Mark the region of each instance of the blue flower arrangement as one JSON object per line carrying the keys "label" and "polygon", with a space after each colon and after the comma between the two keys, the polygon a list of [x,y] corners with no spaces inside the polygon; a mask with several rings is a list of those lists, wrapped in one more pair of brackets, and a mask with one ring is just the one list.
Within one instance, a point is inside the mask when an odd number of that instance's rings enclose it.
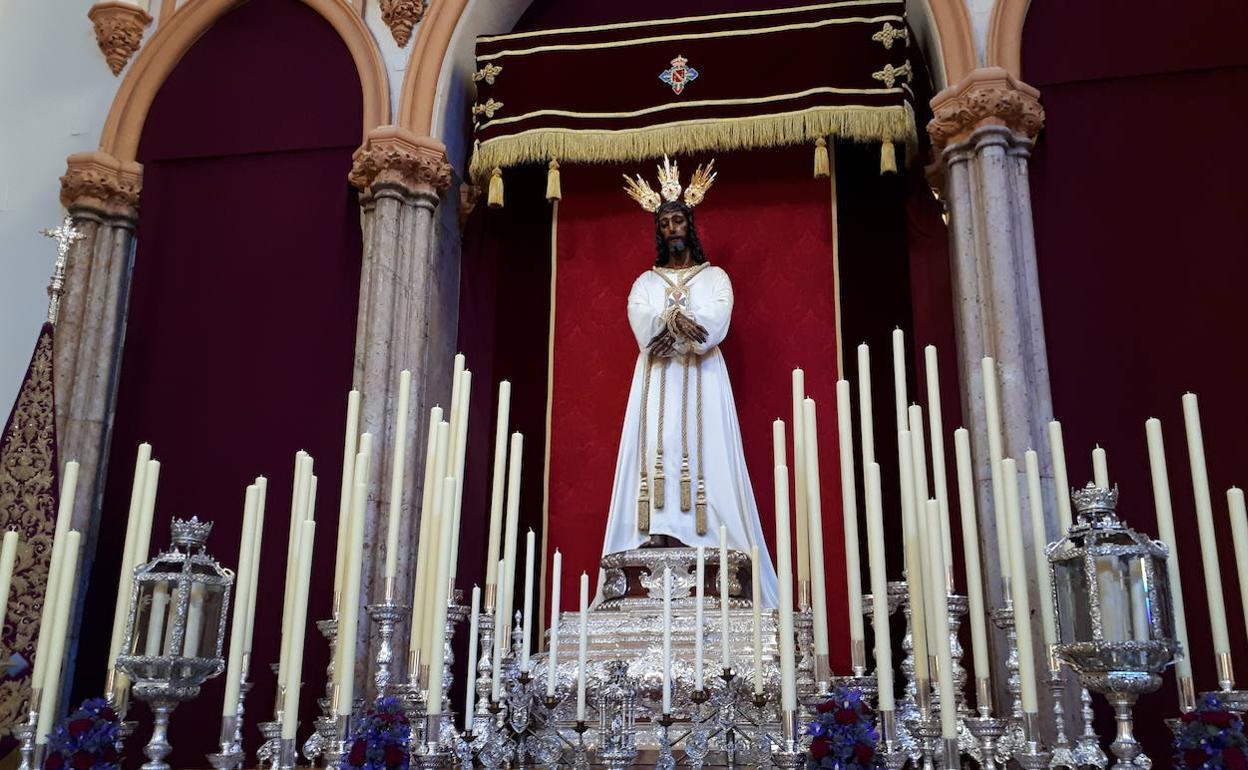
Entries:
{"label": "blue flower arrangement", "polygon": [[882,760],[877,753],[878,733],[874,726],[874,712],[864,701],[860,691],[838,686],[829,699],[816,707],[816,719],[807,726],[806,734],[812,737],[808,752],[808,769],[813,770],[873,770],[882,766]]}
{"label": "blue flower arrangement", "polygon": [[47,754],[44,761],[44,770],[120,770],[122,756],[117,750],[120,722],[117,714],[103,698],[92,698],[84,701],[81,706],[56,726],[49,738]]}
{"label": "blue flower arrangement", "polygon": [[1183,715],[1174,742],[1173,767],[1180,770],[1248,770],[1248,740],[1244,736],[1242,719],[1237,713],[1226,710],[1214,695],[1208,695],[1198,708]]}
{"label": "blue flower arrangement", "polygon": [[396,697],[386,697],[377,702],[376,708],[370,711],[359,722],[348,743],[349,747],[345,764],[353,770],[409,770],[408,744],[410,735],[410,725],[403,709]]}

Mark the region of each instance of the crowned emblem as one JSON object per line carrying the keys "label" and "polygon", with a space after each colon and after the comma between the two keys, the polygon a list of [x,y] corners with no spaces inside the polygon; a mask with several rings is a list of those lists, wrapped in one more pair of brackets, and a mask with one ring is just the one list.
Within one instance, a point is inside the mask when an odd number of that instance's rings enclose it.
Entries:
{"label": "crowned emblem", "polygon": [[680,95],[688,84],[697,78],[699,74],[697,70],[688,66],[688,60],[680,54],[670,62],[670,67],[659,75],[660,80],[669,85],[676,95]]}
{"label": "crowned emblem", "polygon": [[717,175],[714,171],[714,159],[704,166],[699,165],[693,174],[687,187],[682,188],[677,163],[664,156],[664,164],[656,169],[660,188],[657,193],[639,173],[633,179],[624,174],[625,192],[642,206],[643,210],[654,213],[664,201],[671,202],[677,200],[681,195],[683,189],[685,204],[692,208],[700,204]]}

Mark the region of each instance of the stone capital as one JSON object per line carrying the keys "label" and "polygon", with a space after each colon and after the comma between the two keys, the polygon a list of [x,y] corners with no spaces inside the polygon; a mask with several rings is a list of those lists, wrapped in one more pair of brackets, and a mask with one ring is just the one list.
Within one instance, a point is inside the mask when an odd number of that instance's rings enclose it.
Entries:
{"label": "stone capital", "polygon": [[133,3],[113,0],[97,2],[88,10],[88,17],[92,21],[98,45],[114,75],[118,75],[141,45],[145,28],[151,23],[152,17],[144,10]]}
{"label": "stone capital", "polygon": [[382,185],[397,186],[409,192],[438,195],[450,187],[453,170],[447,159],[445,145],[430,137],[419,137],[407,130],[396,126],[383,126],[370,131],[363,145],[353,154],[353,163],[349,178],[350,182],[361,191],[368,192]]}
{"label": "stone capital", "polygon": [[122,162],[105,152],[95,151],[70,155],[67,160],[67,172],[60,178],[61,186],[60,200],[67,210],[90,210],[101,214],[133,220],[137,217],[139,198],[142,182],[142,165],[136,162]]}
{"label": "stone capital", "polygon": [[1033,140],[1043,126],[1045,113],[1039,102],[1039,91],[1011,76],[1004,68],[987,67],[975,70],[958,83],[943,90],[931,100],[934,118],[928,123],[927,130],[937,151],[968,138],[975,129],[990,125],[1001,126]]}

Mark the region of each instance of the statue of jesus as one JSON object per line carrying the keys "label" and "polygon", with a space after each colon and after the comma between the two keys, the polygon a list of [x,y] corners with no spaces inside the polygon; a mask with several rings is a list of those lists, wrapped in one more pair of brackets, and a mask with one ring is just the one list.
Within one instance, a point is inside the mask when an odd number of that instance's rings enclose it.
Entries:
{"label": "statue of jesus", "polygon": [[654,192],[642,178],[627,179],[629,194],[654,216],[657,255],[654,266],[635,279],[628,298],[628,319],[639,348],[623,426],[604,545],[604,555],[646,546],[718,546],[720,525],[726,528],[728,547],[748,554],[754,545],[759,549],[761,593],[765,607],[777,606],[777,579],[764,539],[743,452],[741,434],[727,368],[719,347],[728,332],[733,305],[733,290],[726,271],[708,262],[698,238],[693,211],[715,178],[710,168],[698,167],[681,200],[678,167],[666,160],[659,170],[661,192]]}

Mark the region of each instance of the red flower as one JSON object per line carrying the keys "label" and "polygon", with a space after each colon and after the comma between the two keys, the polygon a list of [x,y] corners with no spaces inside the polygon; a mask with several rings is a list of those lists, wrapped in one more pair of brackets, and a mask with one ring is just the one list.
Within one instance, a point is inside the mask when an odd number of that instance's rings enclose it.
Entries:
{"label": "red flower", "polygon": [[70,721],[67,727],[69,735],[76,738],[89,731],[92,726],[92,720],[88,718],[83,718]]}
{"label": "red flower", "polygon": [[1180,718],[1183,723],[1189,723],[1195,721],[1199,716],[1199,712],[1193,711],[1189,711],[1182,714]]}
{"label": "red flower", "polygon": [[385,752],[385,763],[387,767],[397,767],[402,764],[406,754],[396,746],[391,745],[386,747]]}
{"label": "red flower", "polygon": [[1231,713],[1224,711],[1206,711],[1200,712],[1200,722],[1222,728],[1229,728],[1234,718]]}
{"label": "red flower", "polygon": [[116,712],[110,707],[106,706],[100,710],[99,715],[103,719],[110,722],[116,720]]}
{"label": "red flower", "polygon": [[875,755],[875,751],[873,746],[869,744],[860,742],[855,744],[854,752],[855,760],[860,764],[866,765],[871,762]]}
{"label": "red flower", "polygon": [[366,757],[366,743],[362,740],[356,740],[352,746],[347,759],[347,763],[352,766],[361,766],[365,763]]}
{"label": "red flower", "polygon": [[74,753],[71,761],[71,765],[74,770],[89,770],[95,763],[95,756],[90,752],[83,750],[79,750]]}
{"label": "red flower", "polygon": [[1228,770],[1248,770],[1248,759],[1241,748],[1237,747],[1228,747],[1222,751],[1223,766]]}
{"label": "red flower", "polygon": [[834,716],[837,723],[841,725],[849,725],[855,723],[858,718],[857,712],[849,708],[843,708],[837,710]]}
{"label": "red flower", "polygon": [[1199,770],[1207,759],[1207,755],[1203,749],[1189,749],[1183,753],[1183,762],[1189,770]]}
{"label": "red flower", "polygon": [[815,706],[818,713],[826,713],[835,709],[837,706],[833,701],[826,701]]}
{"label": "red flower", "polygon": [[811,744],[809,750],[811,757],[816,760],[820,760],[829,753],[830,748],[827,739],[821,737],[815,739]]}
{"label": "red flower", "polygon": [[45,761],[44,766],[45,770],[61,770],[65,764],[63,755],[58,750],[48,755]]}

